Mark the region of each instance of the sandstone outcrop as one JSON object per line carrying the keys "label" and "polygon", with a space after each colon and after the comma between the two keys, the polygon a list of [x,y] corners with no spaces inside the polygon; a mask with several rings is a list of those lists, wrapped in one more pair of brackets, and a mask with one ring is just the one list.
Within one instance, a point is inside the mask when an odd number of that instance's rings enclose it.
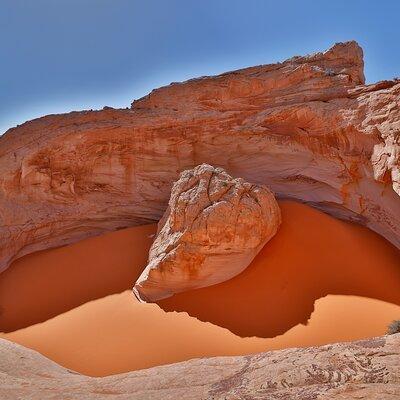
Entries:
{"label": "sandstone outcrop", "polygon": [[63,399],[106,399],[155,400],[159,399],[206,400],[238,399],[259,400],[305,399],[322,400],[350,400],[355,399],[382,400],[396,400],[400,398],[400,334],[354,342],[344,343],[311,348],[289,349],[239,357],[221,357],[189,360],[185,362],[101,378],[91,378],[63,368],[33,351],[7,341],[0,339],[0,398],[4,400],[13,400],[19,398],[36,400]]}
{"label": "sandstone outcrop", "polygon": [[148,264],[134,286],[134,293],[142,301],[153,302],[183,291],[208,286],[228,280],[243,271],[267,242],[277,233],[281,219],[280,209],[272,193],[265,187],[249,183],[240,178],[234,179],[221,168],[215,168],[207,164],[202,164],[190,170],[185,170],[173,185],[167,210],[159,222],[157,235],[150,250]]}
{"label": "sandstone outcrop", "polygon": [[182,171],[205,162],[224,168],[230,174],[256,184],[265,184],[280,198],[291,198],[308,203],[334,215],[366,225],[400,247],[399,149],[400,115],[400,81],[388,81],[364,85],[362,49],[354,42],[338,43],[326,52],[304,57],[295,57],[281,63],[253,67],[216,76],[199,78],[161,88],[134,102],[131,109],[110,109],[46,116],[9,130],[0,139],[0,270],[6,268],[12,260],[35,251],[69,243],[110,230],[158,221],[166,210],[172,183]]}

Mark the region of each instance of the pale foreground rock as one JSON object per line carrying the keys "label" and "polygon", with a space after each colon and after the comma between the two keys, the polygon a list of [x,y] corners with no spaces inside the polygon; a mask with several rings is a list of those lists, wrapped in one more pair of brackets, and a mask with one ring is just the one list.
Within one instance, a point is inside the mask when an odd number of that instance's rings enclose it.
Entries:
{"label": "pale foreground rock", "polygon": [[38,400],[69,399],[168,400],[223,400],[284,400],[288,399],[309,400],[350,400],[355,399],[382,400],[398,400],[400,396],[400,334],[360,341],[329,345],[320,347],[297,349],[290,349],[238,357],[222,357],[192,360],[185,362],[101,378],[93,378],[77,374],[61,367],[37,353],[16,344],[0,339],[0,399],[5,400],[25,399]]}
{"label": "pale foreground rock", "polygon": [[399,148],[400,122],[400,81],[388,81],[364,85],[362,49],[354,42],[338,43],[326,52],[303,57],[295,57],[281,63],[248,68],[212,77],[206,77],[164,87],[133,103],[131,109],[74,112],[62,115],[52,115],[28,122],[9,131],[0,138],[0,270],[5,269],[12,260],[34,251],[74,242],[83,238],[123,227],[153,222],[160,219],[166,209],[172,184],[182,171],[205,162],[225,168],[228,173],[256,184],[266,184],[278,197],[298,199],[334,215],[364,224],[400,247]]}
{"label": "pale foreground rock", "polygon": [[208,286],[228,280],[243,271],[267,242],[276,234],[281,220],[280,210],[273,194],[264,186],[254,185],[239,178],[234,179],[221,168],[215,168],[205,163],[192,169],[184,171],[173,185],[168,208],[159,223],[157,235],[150,250],[148,264],[134,286],[134,292],[141,301],[153,302],[183,291]]}

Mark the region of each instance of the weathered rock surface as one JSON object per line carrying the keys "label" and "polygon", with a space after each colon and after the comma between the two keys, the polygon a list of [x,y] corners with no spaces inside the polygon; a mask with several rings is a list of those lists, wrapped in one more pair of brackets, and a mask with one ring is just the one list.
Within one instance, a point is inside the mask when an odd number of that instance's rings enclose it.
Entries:
{"label": "weathered rock surface", "polygon": [[280,208],[273,194],[264,186],[254,185],[239,178],[234,179],[221,168],[215,168],[205,163],[190,170],[185,170],[173,185],[167,210],[159,222],[157,235],[150,250],[148,264],[134,286],[134,293],[142,301],[153,302],[183,291],[208,286],[228,280],[243,271],[267,242],[277,233],[281,220]]}
{"label": "weathered rock surface", "polygon": [[69,243],[110,230],[159,220],[166,209],[172,184],[181,171],[205,162],[225,168],[228,173],[254,183],[267,185],[278,197],[298,199],[339,217],[359,222],[378,232],[396,245],[400,246],[399,153],[400,117],[400,81],[387,81],[364,86],[362,50],[355,42],[337,44],[326,52],[304,57],[296,57],[280,63],[249,68],[216,76],[196,79],[155,90],[146,97],[134,102],[131,109],[74,112],[62,115],[52,115],[28,122],[9,131],[0,138],[0,270],[6,268],[13,259],[34,251]]}
{"label": "weathered rock surface", "polygon": [[353,399],[384,400],[396,400],[400,398],[400,334],[360,341],[311,348],[282,350],[240,357],[222,357],[190,360],[186,362],[100,378],[93,378],[77,374],[61,367],[37,353],[16,344],[0,339],[0,396],[1,400],[27,399],[36,400],[61,399],[126,399],[155,400],[159,399],[206,400],[230,399],[267,400],[297,399],[302,400],[349,400]]}

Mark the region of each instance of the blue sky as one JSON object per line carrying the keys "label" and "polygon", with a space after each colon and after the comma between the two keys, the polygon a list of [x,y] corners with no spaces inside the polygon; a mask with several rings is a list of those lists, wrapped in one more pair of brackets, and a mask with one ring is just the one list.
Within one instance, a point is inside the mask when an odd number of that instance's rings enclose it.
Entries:
{"label": "blue sky", "polygon": [[10,127],[41,115],[84,109],[101,108],[105,105],[117,107],[128,107],[133,99],[143,96],[153,88],[197,76],[214,74],[247,66],[279,61],[292,56],[326,49],[336,42],[355,39],[364,47],[367,81],[372,82],[400,75],[400,1],[382,0],[281,1],[257,0],[9,0],[0,0],[0,134]]}

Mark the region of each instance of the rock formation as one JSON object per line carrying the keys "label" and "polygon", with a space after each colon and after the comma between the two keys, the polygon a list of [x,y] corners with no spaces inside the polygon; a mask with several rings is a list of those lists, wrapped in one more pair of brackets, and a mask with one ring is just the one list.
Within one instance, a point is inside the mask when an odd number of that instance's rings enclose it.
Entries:
{"label": "rock formation", "polygon": [[110,230],[159,220],[166,209],[172,183],[181,171],[205,162],[225,168],[228,173],[256,184],[265,184],[280,198],[291,198],[308,203],[336,216],[364,224],[400,247],[399,150],[400,112],[400,81],[388,81],[364,85],[362,49],[354,42],[338,43],[326,52],[303,57],[295,57],[281,63],[248,68],[212,77],[205,77],[161,88],[134,102],[131,109],[110,109],[45,116],[9,130],[0,139],[0,270],[6,268],[13,259],[34,251],[69,243]]}
{"label": "rock formation", "polygon": [[234,179],[222,169],[203,164],[192,169],[184,171],[173,185],[168,207],[159,223],[157,235],[150,250],[148,265],[135,284],[134,292],[141,301],[153,302],[183,291],[212,285],[229,279],[243,271],[267,242],[276,234],[281,220],[280,209],[272,193],[264,186],[253,185],[240,178]]}
{"label": "rock formation", "polygon": [[146,400],[169,399],[196,400],[200,399],[215,400],[225,399],[272,400],[292,399],[335,400],[367,399],[372,400],[396,400],[400,398],[400,334],[359,341],[318,347],[282,350],[240,357],[222,357],[190,360],[185,362],[101,378],[91,378],[63,368],[33,351],[7,341],[0,339],[0,399],[5,400],[13,400],[19,398],[36,400],[61,399],[115,399]]}

